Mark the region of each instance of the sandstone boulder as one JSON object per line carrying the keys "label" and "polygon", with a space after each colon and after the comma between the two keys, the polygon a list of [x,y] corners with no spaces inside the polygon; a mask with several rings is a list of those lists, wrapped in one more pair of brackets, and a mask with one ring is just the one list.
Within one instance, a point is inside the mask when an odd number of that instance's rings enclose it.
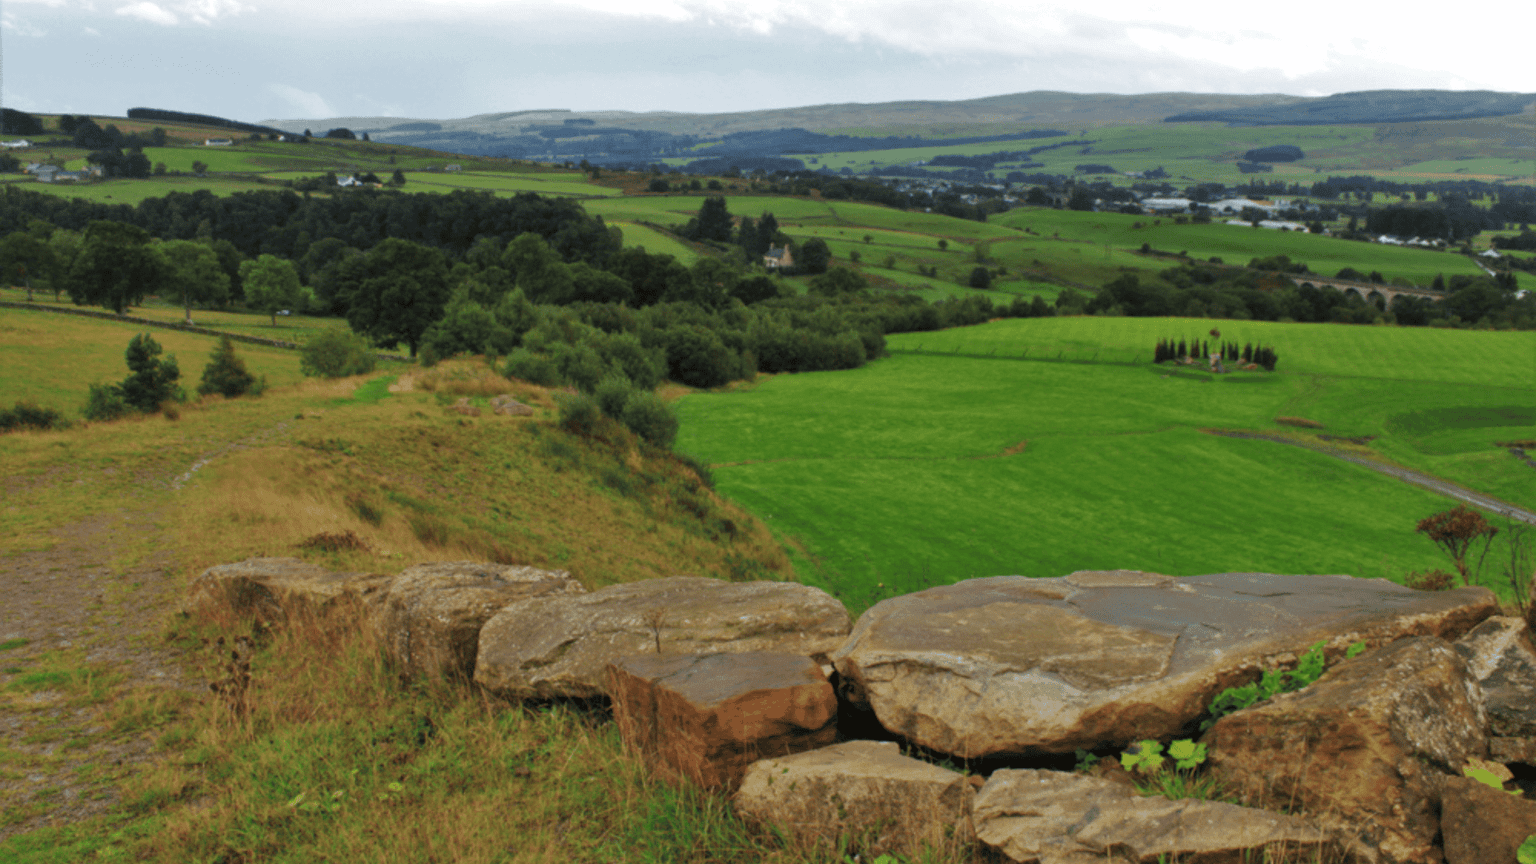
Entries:
{"label": "sandstone boulder", "polygon": [[520,402],[508,395],[499,395],[492,398],[490,402],[493,412],[499,415],[512,416],[524,416],[534,414],[534,408]]}
{"label": "sandstone boulder", "polygon": [[846,638],[851,622],[841,603],[822,590],[793,583],[768,581],[733,583],[709,578],[678,576],[610,586],[584,595],[539,597],[512,603],[494,616],[482,630],[474,680],[494,691],[513,698],[592,697],[606,695],[606,665],[619,658],[639,654],[705,654],[771,651],[799,654],[821,661]]}
{"label": "sandstone boulder", "polygon": [[1204,864],[1230,864],[1267,860],[1314,860],[1335,845],[1324,832],[1302,818],[1220,802],[1144,797],[1123,785],[1094,777],[1053,771],[1004,769],[994,772],[976,796],[973,815],[977,839],[1017,862],[1048,864],[1087,864],[1108,859],[1147,862],[1196,860]]}
{"label": "sandstone boulder", "polygon": [[1324,640],[1331,660],[1359,640],[1375,646],[1416,634],[1457,638],[1499,610],[1487,589],[1469,588],[1437,593],[1418,592],[1384,581],[1346,577],[1231,573],[1179,578],[1132,571],[1083,571],[1060,578],[997,577],[974,579],[882,601],[862,615],[847,642],[832,655],[844,694],[855,707],[872,709],[883,727],[929,748],[968,757],[1086,749],[1182,734],[1222,689],[1252,681],[1265,669],[1290,664],[1312,644]]}
{"label": "sandstone boulder", "polygon": [[1496,761],[1504,763],[1521,763],[1529,765],[1536,765],[1536,738],[1496,737],[1489,737],[1489,750],[1490,758]]}
{"label": "sandstone boulder", "polygon": [[1536,834],[1536,803],[1465,777],[1448,778],[1442,798],[1442,822],[1444,854],[1447,864],[1506,864],[1516,861],[1517,851],[1526,838]]}
{"label": "sandstone boulder", "polygon": [[[917,860],[924,846],[936,850],[952,850],[972,843],[971,809],[976,790],[971,778],[901,754],[895,742],[849,741],[838,745],[753,763],[731,800],[738,815],[750,823],[779,825],[801,848],[830,850],[835,854],[861,852],[867,861],[886,854]],[[840,848],[844,838],[851,842],[853,849]]]}
{"label": "sandstone boulder", "polygon": [[1536,651],[1532,650],[1529,631],[1523,618],[1495,617],[1484,621],[1456,643],[1456,649],[1467,661],[1470,672],[1482,689],[1488,715],[1490,735],[1513,738],[1528,738],[1536,735]]}
{"label": "sandstone boulder", "polygon": [[643,755],[657,772],[712,788],[735,789],[748,765],[762,758],[786,755],[831,745],[836,737],[837,698],[818,663],[802,655],[755,651],[736,654],[694,655],[639,655],[611,662],[607,668],[614,718],[626,747]]}
{"label": "sandstone boulder", "polygon": [[1444,782],[1471,758],[1482,758],[1486,753],[1485,718],[1478,690],[1461,655],[1446,641],[1433,637],[1415,637],[1396,642],[1337,665],[1310,687],[1224,717],[1206,735],[1209,771],[1229,791],[1254,806],[1295,808],[1348,830],[1360,839],[1355,851],[1367,861],[1408,863],[1435,860],[1434,838],[1440,828],[1439,805]]}
{"label": "sandstone boulder", "polygon": [[537,596],[568,596],[584,592],[583,586],[566,572],[480,562],[448,562],[416,565],[401,572],[391,584],[374,616],[374,629],[384,649],[409,674],[420,674],[473,677],[480,633],[483,624],[509,603]]}
{"label": "sandstone boulder", "polygon": [[269,623],[280,621],[299,612],[312,613],[332,610],[342,604],[356,604],[359,611],[376,603],[392,581],[391,577],[364,573],[337,573],[301,559],[289,557],[254,558],[209,568],[192,581],[184,610],[190,614],[205,616],[230,613],[243,617],[252,616]]}

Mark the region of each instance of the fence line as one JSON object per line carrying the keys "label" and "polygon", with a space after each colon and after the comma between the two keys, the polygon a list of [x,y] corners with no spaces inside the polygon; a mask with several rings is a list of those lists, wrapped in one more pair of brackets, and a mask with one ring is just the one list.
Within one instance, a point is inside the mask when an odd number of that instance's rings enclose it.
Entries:
{"label": "fence line", "polygon": [[[292,342],[234,333],[178,322],[169,322],[88,309],[65,307],[17,301],[0,300],[0,308],[11,308],[50,312],[174,330],[202,335],[225,336],[234,341],[296,351],[302,345]],[[398,354],[376,353],[375,356],[381,359],[408,362],[410,358]]]}

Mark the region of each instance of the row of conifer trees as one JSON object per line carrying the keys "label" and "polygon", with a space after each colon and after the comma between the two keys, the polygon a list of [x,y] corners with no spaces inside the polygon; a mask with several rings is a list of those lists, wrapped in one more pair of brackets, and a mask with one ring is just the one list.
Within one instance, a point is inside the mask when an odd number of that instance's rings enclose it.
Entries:
{"label": "row of conifer trees", "polygon": [[[1185,358],[1206,359],[1213,353],[1210,342],[1198,339],[1187,341],[1183,339],[1178,340],[1165,339],[1157,341],[1154,353],[1154,364]],[[1230,341],[1216,345],[1225,361],[1234,362],[1254,363],[1269,371],[1274,370],[1278,357],[1271,347],[1246,343],[1239,348],[1238,343]]]}

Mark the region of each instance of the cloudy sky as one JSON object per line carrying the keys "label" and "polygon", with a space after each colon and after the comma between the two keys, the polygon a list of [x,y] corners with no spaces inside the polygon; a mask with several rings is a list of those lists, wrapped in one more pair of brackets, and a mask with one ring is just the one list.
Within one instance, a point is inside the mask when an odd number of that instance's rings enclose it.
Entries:
{"label": "cloudy sky", "polygon": [[1085,5],[1052,0],[735,0],[432,0],[5,0],[0,15],[4,105],[25,110],[120,115],[136,105],[208,113],[244,120],[374,115],[441,118],[524,109],[734,111],[842,102],[969,98],[1035,90],[1131,93],[1178,91],[1319,95],[1352,90],[1396,88],[1484,89],[1536,92],[1536,67],[1523,52],[1490,41],[1490,20],[1484,15],[1383,15],[1379,4],[1326,2],[1234,3],[1107,0]]}

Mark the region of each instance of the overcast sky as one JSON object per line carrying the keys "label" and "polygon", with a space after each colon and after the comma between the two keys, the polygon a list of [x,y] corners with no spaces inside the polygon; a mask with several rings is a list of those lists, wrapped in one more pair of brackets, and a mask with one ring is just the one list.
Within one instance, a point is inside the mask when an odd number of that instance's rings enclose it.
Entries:
{"label": "overcast sky", "polygon": [[374,115],[443,118],[524,109],[738,111],[843,102],[970,98],[1036,90],[1130,93],[1172,91],[1321,95],[1352,90],[1400,88],[1477,89],[1536,92],[1536,66],[1483,14],[1384,14],[1379,4],[1308,1],[1277,3],[1042,2],[894,0],[485,0],[4,0],[0,13],[4,105],[22,110],[117,115],[139,106],[208,113],[246,121]]}

